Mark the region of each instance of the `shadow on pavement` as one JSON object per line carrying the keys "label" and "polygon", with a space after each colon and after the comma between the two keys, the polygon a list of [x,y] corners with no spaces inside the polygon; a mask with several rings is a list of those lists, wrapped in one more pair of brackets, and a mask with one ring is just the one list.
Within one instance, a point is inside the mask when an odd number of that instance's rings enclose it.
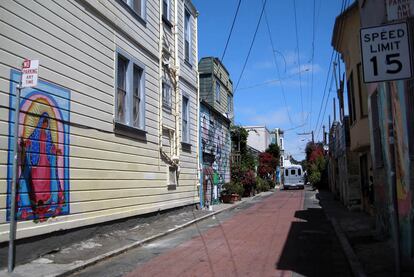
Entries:
{"label": "shadow on pavement", "polygon": [[322,209],[320,208],[310,208],[305,210],[297,211],[294,216],[300,220],[292,223],[280,258],[275,265],[278,270],[287,270],[305,276],[351,276],[347,262],[334,232]]}

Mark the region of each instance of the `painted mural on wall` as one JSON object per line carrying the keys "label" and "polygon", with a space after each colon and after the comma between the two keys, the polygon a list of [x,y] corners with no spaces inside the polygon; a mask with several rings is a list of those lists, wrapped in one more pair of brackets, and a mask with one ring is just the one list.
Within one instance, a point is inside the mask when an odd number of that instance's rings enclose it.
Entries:
{"label": "painted mural on wall", "polygon": [[[70,108],[70,91],[52,84],[40,81],[36,88],[27,88],[22,90],[20,104],[21,112],[19,118],[19,156],[16,215],[16,220],[31,220],[43,222],[51,217],[68,214],[69,210],[69,130]],[[7,219],[10,220],[11,192],[11,182],[13,158],[13,147],[14,139],[12,135],[14,114],[14,110],[10,109],[9,116],[9,134],[8,179]],[[16,86],[20,79],[20,71],[11,70],[10,107],[14,107]]]}
{"label": "painted mural on wall", "polygon": [[407,133],[408,133],[406,122],[408,122],[406,117],[407,113],[406,108],[406,104],[404,93],[412,93],[404,91],[404,85],[403,81],[391,83],[392,102],[391,104],[393,116],[393,123],[395,144],[395,148],[394,152],[395,158],[396,187],[397,197],[401,239],[409,246],[402,246],[402,249],[411,256],[413,251],[411,248],[413,243],[412,232],[412,190],[410,187],[410,175],[409,173],[410,163]]}
{"label": "painted mural on wall", "polygon": [[[213,203],[218,202],[218,197],[220,193],[221,185],[230,181],[230,157],[231,145],[229,124],[211,111],[205,106],[201,104],[200,113],[200,119],[201,123],[200,134],[201,145],[200,143],[201,161],[203,168],[203,182],[203,197],[206,202]],[[203,200],[201,204],[203,205]]]}
{"label": "painted mural on wall", "polygon": [[[404,82],[399,80],[398,82],[384,83],[378,87],[378,93],[379,119],[381,130],[380,141],[381,139],[384,168],[375,169],[376,180],[375,189],[375,198],[378,216],[377,221],[378,227],[382,230],[396,238],[395,230],[392,227],[394,223],[399,225],[398,233],[400,240],[401,253],[403,257],[412,257],[413,253],[414,238],[412,234],[413,226],[412,217],[413,213],[412,196],[412,189],[410,171],[411,161],[409,155],[407,121],[408,123],[407,102],[405,97]],[[394,218],[393,196],[394,190],[396,194],[398,218]],[[394,149],[391,148],[389,143],[392,139],[394,142]]]}

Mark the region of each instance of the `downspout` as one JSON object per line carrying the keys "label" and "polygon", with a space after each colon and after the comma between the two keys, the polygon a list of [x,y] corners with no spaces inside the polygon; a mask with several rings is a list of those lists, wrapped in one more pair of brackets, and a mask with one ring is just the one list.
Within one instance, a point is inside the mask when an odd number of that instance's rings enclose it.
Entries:
{"label": "downspout", "polygon": [[199,198],[200,198],[199,202],[202,206],[201,196],[202,198],[201,187],[202,189],[201,184],[202,181],[200,180],[201,176],[200,155],[200,122],[200,96],[199,98],[200,92],[199,78],[198,63],[198,14],[197,12],[195,19],[195,46],[196,52],[195,50],[196,55],[195,59],[196,79],[196,84],[197,88],[196,93],[196,150],[197,172],[197,178],[198,182],[196,188],[199,192]]}
{"label": "downspout", "polygon": [[[175,7],[174,8],[174,68],[175,72],[174,76],[175,80],[174,88],[175,92],[175,108],[174,112],[175,122],[175,150],[174,154],[173,161],[178,165],[180,158],[180,151],[179,147],[180,143],[180,118],[179,114],[180,102],[180,95],[178,85],[179,81],[180,69],[179,61],[178,44],[178,0],[175,0],[174,3]],[[179,172],[179,167],[178,170]]]}
{"label": "downspout", "polygon": [[[160,31],[159,44],[159,119],[159,152],[160,150],[159,154],[160,156],[163,150],[163,118],[162,99],[162,86],[163,78],[162,74],[163,70],[163,34],[163,27],[162,14],[162,10],[163,0],[159,0],[159,27]],[[161,156],[159,160],[160,162],[161,158]]]}

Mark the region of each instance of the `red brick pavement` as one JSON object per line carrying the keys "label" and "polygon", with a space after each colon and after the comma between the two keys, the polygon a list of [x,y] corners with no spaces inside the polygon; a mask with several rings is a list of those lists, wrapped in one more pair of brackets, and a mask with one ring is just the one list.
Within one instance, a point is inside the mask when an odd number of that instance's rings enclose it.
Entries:
{"label": "red brick pavement", "polygon": [[299,221],[294,215],[296,211],[303,208],[304,191],[282,191],[274,194],[263,201],[247,209],[240,212],[228,220],[197,237],[180,245],[174,249],[166,252],[139,266],[133,271],[127,275],[128,277],[139,276],[247,276],[291,276],[292,272],[275,269],[276,265],[282,252],[292,221]]}

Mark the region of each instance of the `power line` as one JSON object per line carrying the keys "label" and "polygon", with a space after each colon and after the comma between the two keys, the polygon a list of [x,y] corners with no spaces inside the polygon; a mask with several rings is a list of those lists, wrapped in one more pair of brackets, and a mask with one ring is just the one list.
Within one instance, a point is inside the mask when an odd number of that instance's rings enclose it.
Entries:
{"label": "power line", "polygon": [[[249,86],[240,88],[237,90],[245,90],[254,88],[264,86],[275,83],[279,83],[282,84],[282,80],[286,80],[291,78],[299,74],[299,72],[293,74],[292,74],[285,77],[286,78],[274,79],[268,80],[264,82]],[[306,72],[310,70],[311,69],[307,68],[301,71],[300,72]]]}
{"label": "power line", "polygon": [[237,7],[236,12],[234,16],[230,31],[229,35],[228,36],[224,50],[221,58],[221,62],[223,62],[226,51],[231,37],[232,33],[236,20],[239,10],[241,4],[241,0],[239,0]]}
{"label": "power line", "polygon": [[332,73],[331,82],[327,98],[326,99],[325,106],[322,118],[321,123],[318,130],[316,134],[318,136],[321,130],[321,128],[323,124],[323,120],[325,116],[326,111],[329,100],[330,95],[332,90],[332,87],[334,79],[335,72],[333,70]]}
{"label": "power line", "polygon": [[[323,105],[325,99],[327,86],[328,86],[329,78],[331,70],[333,60],[335,52],[335,49],[332,49],[331,57],[329,62],[329,66],[326,79],[323,96],[321,102],[321,104],[319,110],[318,116],[314,130],[316,131],[318,128],[320,117],[322,111]],[[345,4],[345,0],[342,0],[341,9],[341,14],[344,10]],[[341,21],[340,25],[341,23],[339,30],[337,31],[341,32],[342,26]]]}
{"label": "power line", "polygon": [[[329,97],[331,92],[331,88],[330,87],[329,91],[325,104],[324,112],[322,117],[321,120],[318,132],[316,133],[319,134],[320,132],[323,124],[323,120],[324,120],[327,107],[329,101]],[[338,39],[337,43],[339,46],[342,42],[342,34],[344,23],[343,19],[340,23],[338,34]],[[349,0],[345,0],[344,3],[341,13],[342,14],[348,6],[349,4]],[[338,61],[339,66],[340,64],[339,55],[340,54],[336,53],[336,58]],[[335,71],[334,73],[335,68],[335,66],[332,72],[332,80],[336,73]],[[339,68],[339,74],[340,72],[340,66]],[[331,86],[332,88],[332,83]]]}
{"label": "power line", "polygon": [[[294,17],[295,27],[296,39],[297,51],[297,55],[299,70],[301,69],[300,57],[299,42],[298,32],[297,17],[296,0],[293,1],[294,11]],[[299,74],[300,95],[301,99],[301,107],[302,117],[302,121],[304,121],[304,114],[303,101],[302,82],[301,74]]]}
{"label": "power line", "polygon": [[[277,75],[279,79],[280,80],[281,80],[279,67],[277,61],[277,59],[275,53],[280,53],[284,60],[284,57],[280,52],[275,49],[272,37],[270,26],[268,21],[267,16],[266,10],[264,10],[265,20],[269,37],[272,49],[272,55],[275,65]],[[285,92],[284,87],[282,82],[280,82],[282,92],[282,96],[286,107],[288,117],[290,124],[294,125],[293,121],[291,117],[289,109],[287,104]],[[286,60],[285,62],[285,68],[286,66]]]}
{"label": "power line", "polygon": [[312,127],[312,119],[313,105],[313,101],[314,81],[314,71],[313,73],[314,66],[314,62],[315,42],[315,28],[316,22],[315,24],[316,19],[315,12],[316,12],[315,8],[316,4],[316,0],[313,0],[313,18],[312,23],[313,27],[312,38],[312,45],[311,64],[311,71],[312,69],[311,76],[311,84],[310,103],[309,123],[309,129],[313,128]]}
{"label": "power line", "polygon": [[263,6],[261,12],[254,34],[253,38],[251,42],[249,50],[244,63],[241,73],[236,84],[236,89],[235,87],[234,93],[236,92],[241,79],[244,73],[245,68],[247,64],[251,51],[255,41],[256,37],[260,24],[265,8],[267,0],[264,0]]}

